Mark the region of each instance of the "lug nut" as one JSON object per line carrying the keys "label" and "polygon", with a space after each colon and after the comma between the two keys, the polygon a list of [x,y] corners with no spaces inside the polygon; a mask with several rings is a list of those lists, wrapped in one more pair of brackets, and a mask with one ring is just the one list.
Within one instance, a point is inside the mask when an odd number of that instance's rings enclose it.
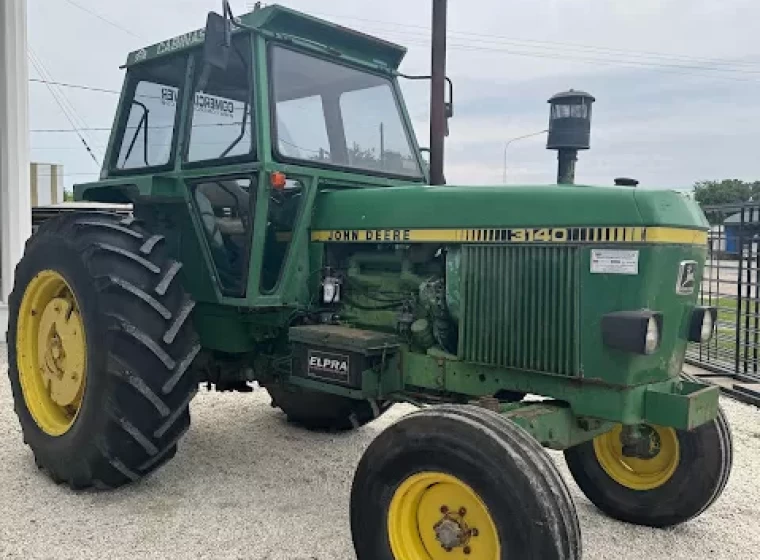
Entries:
{"label": "lug nut", "polygon": [[440,512],[444,514],[446,514],[449,512],[449,508],[447,506],[443,505],[440,508]]}
{"label": "lug nut", "polygon": [[463,552],[465,555],[469,555],[471,552],[471,548],[469,546],[465,546],[463,550]]}
{"label": "lug nut", "polygon": [[452,550],[452,548],[444,546],[443,547],[446,552],[451,552]]}
{"label": "lug nut", "polygon": [[477,537],[479,534],[479,532],[477,528],[472,528],[470,531],[470,535],[473,537]]}
{"label": "lug nut", "polygon": [[462,506],[459,510],[459,515],[461,516],[465,516],[467,512],[467,510],[463,507]]}

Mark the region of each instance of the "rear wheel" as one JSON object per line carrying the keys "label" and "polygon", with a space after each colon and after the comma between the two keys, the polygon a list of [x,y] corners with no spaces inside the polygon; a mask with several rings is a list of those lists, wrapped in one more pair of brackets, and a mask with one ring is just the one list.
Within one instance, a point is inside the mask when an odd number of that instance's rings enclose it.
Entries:
{"label": "rear wheel", "polygon": [[351,529],[358,560],[502,560],[514,558],[529,560],[575,560],[581,558],[581,536],[575,509],[566,486],[552,461],[537,442],[525,431],[496,413],[479,407],[446,405],[410,414],[380,434],[368,448],[361,460],[354,477],[351,496]]}
{"label": "rear wheel", "polygon": [[189,320],[194,304],[183,291],[176,276],[181,265],[167,256],[161,235],[151,235],[132,218],[123,219],[107,214],[67,215],[45,222],[30,240],[16,271],[14,289],[10,297],[9,352],[9,373],[15,405],[25,441],[32,449],[37,465],[58,482],[67,482],[72,488],[119,486],[148,474],[174,455],[178,441],[190,426],[189,403],[198,387],[190,366],[200,347]]}
{"label": "rear wheel", "polygon": [[307,429],[319,431],[346,431],[358,428],[376,419],[392,406],[392,402],[373,400],[359,400],[328,393],[308,390],[297,387],[284,387],[280,385],[270,385],[266,387],[272,399],[272,407],[280,408],[287,416],[288,420]]}
{"label": "rear wheel", "polygon": [[651,458],[643,459],[623,456],[619,427],[594,439],[565,451],[565,457],[571,473],[585,495],[600,509],[613,518],[640,525],[666,527],[684,522],[702,513],[720,496],[728,480],[732,464],[732,436],[721,408],[716,419],[691,431],[678,430],[657,426],[646,426],[651,442],[650,448],[657,451]]}

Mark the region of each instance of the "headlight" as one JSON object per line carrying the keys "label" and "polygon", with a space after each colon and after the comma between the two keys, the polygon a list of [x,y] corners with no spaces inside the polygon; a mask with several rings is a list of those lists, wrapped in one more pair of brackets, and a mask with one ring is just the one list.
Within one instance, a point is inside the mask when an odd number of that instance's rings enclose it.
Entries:
{"label": "headlight", "polygon": [[610,313],[602,317],[602,335],[604,344],[608,347],[627,352],[649,355],[654,353],[659,348],[661,340],[663,319],[661,313],[649,310],[639,310],[637,311],[625,311]]}
{"label": "headlight", "polygon": [[654,317],[650,317],[647,323],[647,329],[645,337],[645,354],[653,354],[659,345],[660,339],[660,334],[658,324]]}
{"label": "headlight", "polygon": [[710,340],[714,332],[717,319],[717,309],[714,307],[695,307],[692,313],[689,327],[688,340],[692,342],[704,343]]}
{"label": "headlight", "polygon": [[705,342],[709,340],[712,336],[713,328],[713,323],[712,316],[708,313],[706,313],[703,320],[700,334],[700,338],[701,342]]}

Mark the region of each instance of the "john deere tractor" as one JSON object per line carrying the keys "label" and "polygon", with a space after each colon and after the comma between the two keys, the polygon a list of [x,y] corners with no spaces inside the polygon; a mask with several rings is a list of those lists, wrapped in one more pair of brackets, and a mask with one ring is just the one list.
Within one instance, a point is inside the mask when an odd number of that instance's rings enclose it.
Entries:
{"label": "john deere tractor", "polygon": [[[77,201],[132,204],[131,215],[77,211],[45,221],[29,241],[16,273],[8,335],[11,383],[23,435],[41,469],[72,488],[114,488],[139,479],[171,459],[190,424],[189,405],[200,384],[222,391],[250,391],[256,381],[291,421],[308,429],[353,430],[380,417],[397,401],[421,407],[383,431],[367,449],[355,473],[351,497],[351,528],[359,560],[520,559],[580,559],[581,537],[575,508],[563,479],[542,446],[563,451],[572,476],[589,499],[610,517],[652,527],[674,526],[700,514],[718,498],[728,479],[732,455],[731,434],[719,406],[717,389],[680,375],[687,343],[711,337],[716,310],[695,305],[706,253],[706,220],[696,204],[673,192],[609,186],[439,186],[441,152],[434,148],[428,166],[417,143],[398,83],[404,48],[276,5],[237,18],[210,14],[206,28],[131,53],[100,181],[75,186]],[[442,143],[441,116],[434,114],[433,147]],[[445,82],[436,75],[433,95],[445,93]]]}

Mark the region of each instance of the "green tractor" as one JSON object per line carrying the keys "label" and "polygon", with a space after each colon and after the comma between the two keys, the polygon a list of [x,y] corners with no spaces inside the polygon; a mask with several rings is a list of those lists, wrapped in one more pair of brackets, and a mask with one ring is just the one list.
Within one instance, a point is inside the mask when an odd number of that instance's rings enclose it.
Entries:
{"label": "green tractor", "polygon": [[[76,201],[132,204],[131,216],[78,211],[46,220],[31,238],[16,272],[8,336],[11,384],[23,435],[41,469],[74,489],[119,487],[149,474],[173,457],[190,424],[190,403],[201,383],[222,391],[250,391],[256,381],[291,421],[311,430],[351,430],[373,421],[399,401],[421,406],[381,433],[367,449],[355,473],[350,506],[354,545],[359,560],[520,559],[580,559],[581,539],[575,508],[563,479],[543,447],[563,451],[571,473],[585,495],[608,516],[636,524],[665,528],[689,520],[707,509],[723,491],[731,469],[731,436],[714,388],[680,375],[687,344],[711,337],[716,310],[695,305],[706,253],[707,222],[697,205],[673,192],[573,185],[490,187],[440,185],[443,113],[435,114],[430,165],[422,158],[397,81],[404,48],[276,5],[236,18],[210,14],[206,28],[131,53],[100,181],[75,186]],[[432,105],[441,110],[445,83],[437,74]]]}

